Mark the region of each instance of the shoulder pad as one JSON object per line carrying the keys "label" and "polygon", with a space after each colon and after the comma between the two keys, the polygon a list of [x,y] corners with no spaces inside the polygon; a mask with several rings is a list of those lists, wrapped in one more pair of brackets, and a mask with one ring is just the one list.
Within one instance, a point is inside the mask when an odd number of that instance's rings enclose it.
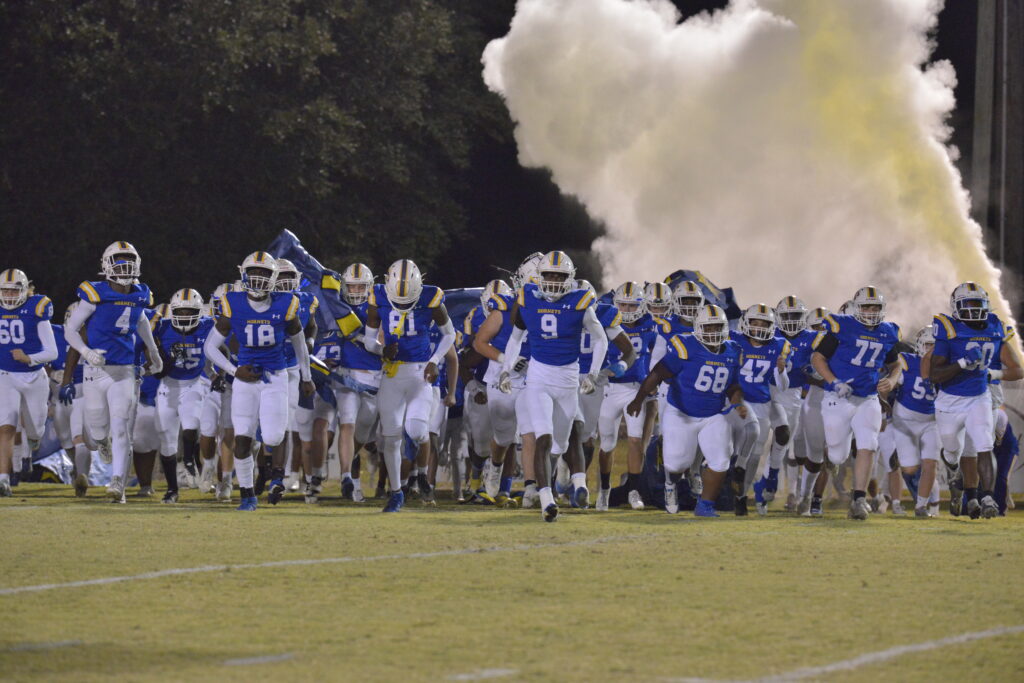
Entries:
{"label": "shoulder pad", "polygon": [[80,299],[94,304],[99,303],[101,298],[93,283],[84,280],[79,286],[77,293]]}
{"label": "shoulder pad", "polygon": [[438,287],[430,285],[424,285],[420,297],[420,302],[428,308],[437,308],[444,302],[444,291]]}
{"label": "shoulder pad", "polygon": [[34,307],[34,315],[42,320],[50,320],[53,316],[53,308],[51,300],[47,297],[43,295],[35,295],[36,301]]}
{"label": "shoulder pad", "polygon": [[509,305],[505,298],[499,295],[491,294],[487,301],[487,306],[488,310],[506,311],[509,309]]}
{"label": "shoulder pad", "polygon": [[684,335],[675,334],[669,338],[669,342],[678,357],[685,360],[688,359],[688,349]]}
{"label": "shoulder pad", "polygon": [[839,321],[835,318],[833,314],[830,314],[824,318],[824,322],[828,325],[829,331],[834,334],[837,334],[840,330],[840,325]]}
{"label": "shoulder pad", "polygon": [[933,329],[933,334],[936,339],[944,338],[945,339],[952,339],[957,336],[955,327],[951,319],[945,314],[937,314],[934,316]]}
{"label": "shoulder pad", "polygon": [[588,290],[581,290],[582,294],[577,302],[575,306],[576,310],[584,310],[590,306],[595,300],[594,294]]}

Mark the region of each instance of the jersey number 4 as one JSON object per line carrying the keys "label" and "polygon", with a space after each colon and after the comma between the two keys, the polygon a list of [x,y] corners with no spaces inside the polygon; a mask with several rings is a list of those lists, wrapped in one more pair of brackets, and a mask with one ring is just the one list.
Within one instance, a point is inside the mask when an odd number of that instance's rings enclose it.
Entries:
{"label": "jersey number 4", "polygon": [[703,392],[721,393],[725,390],[729,375],[729,370],[727,367],[706,365],[701,368],[694,385],[697,390]]}
{"label": "jersey number 4", "polygon": [[266,324],[247,324],[245,327],[246,347],[260,347],[273,346],[275,342],[275,336],[273,326]]}
{"label": "jersey number 4", "polygon": [[25,342],[25,335],[23,321],[16,319],[10,320],[0,320],[0,344],[21,344]]}

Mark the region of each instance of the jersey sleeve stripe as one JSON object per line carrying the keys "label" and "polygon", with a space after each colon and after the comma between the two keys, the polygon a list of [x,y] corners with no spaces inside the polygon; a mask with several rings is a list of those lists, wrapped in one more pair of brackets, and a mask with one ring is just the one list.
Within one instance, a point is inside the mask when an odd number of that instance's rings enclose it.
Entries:
{"label": "jersey sleeve stripe", "polygon": [[100,303],[100,296],[94,287],[87,281],[81,283],[80,288],[86,295],[90,303]]}
{"label": "jersey sleeve stripe", "polygon": [[225,294],[220,301],[220,305],[222,317],[228,318],[232,318],[232,314],[231,307],[229,301],[229,297]]}
{"label": "jersey sleeve stripe", "polygon": [[500,311],[504,311],[508,310],[508,306],[504,299],[499,296],[492,294],[490,298],[492,300],[495,302],[495,308]]}
{"label": "jersey sleeve stripe", "polygon": [[829,326],[830,331],[834,334],[839,333],[840,327],[838,322],[834,319],[832,315],[828,315],[825,319]]}
{"label": "jersey sleeve stripe", "polygon": [[935,319],[941,323],[945,329],[948,339],[953,339],[956,335],[955,329],[952,324],[950,320],[944,315],[935,315]]}
{"label": "jersey sleeve stripe", "polygon": [[438,288],[435,294],[429,305],[430,308],[435,308],[440,305],[444,295],[442,289]]}
{"label": "jersey sleeve stripe", "polygon": [[826,331],[821,331],[817,333],[817,334],[811,344],[811,348],[816,350],[819,345],[826,335]]}
{"label": "jersey sleeve stripe", "polygon": [[38,317],[43,317],[47,307],[51,302],[49,298],[45,296],[42,296],[36,306],[35,311],[35,315]]}
{"label": "jersey sleeve stripe", "polygon": [[299,306],[299,298],[293,295],[284,319],[289,321],[294,319],[297,317],[297,313]]}
{"label": "jersey sleeve stripe", "polygon": [[577,310],[584,310],[592,303],[594,299],[594,295],[588,290],[578,303],[576,307]]}
{"label": "jersey sleeve stripe", "polygon": [[684,360],[688,359],[688,354],[685,346],[682,342],[676,335],[671,338],[671,342],[675,348],[680,358],[684,359]]}
{"label": "jersey sleeve stripe", "polygon": [[900,368],[904,371],[909,371],[908,364],[906,358],[906,353],[901,353],[899,357],[899,364]]}

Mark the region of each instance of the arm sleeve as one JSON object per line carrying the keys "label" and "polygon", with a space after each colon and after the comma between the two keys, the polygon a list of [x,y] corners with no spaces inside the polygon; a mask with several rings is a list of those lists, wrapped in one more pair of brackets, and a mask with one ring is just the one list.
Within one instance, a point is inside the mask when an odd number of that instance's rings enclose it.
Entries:
{"label": "arm sleeve", "polygon": [[295,334],[290,336],[290,341],[295,352],[301,379],[303,381],[311,381],[311,375],[308,349],[306,341],[305,332],[301,330]]}
{"label": "arm sleeve", "polygon": [[366,326],[364,329],[364,334],[362,339],[363,345],[367,351],[375,355],[381,355],[383,349],[382,345],[378,339],[379,332],[379,328]]}
{"label": "arm sleeve", "polygon": [[453,324],[450,318],[440,329],[443,336],[439,341],[438,345],[433,355],[429,361],[438,366],[449,350],[453,345],[456,337]]}
{"label": "arm sleeve", "polygon": [[586,330],[590,333],[593,340],[593,352],[591,365],[587,372],[592,375],[597,373],[601,370],[608,348],[608,336],[604,333],[604,329],[597,317],[594,308],[590,307],[586,312],[583,319],[583,324]]}
{"label": "arm sleeve", "polygon": [[137,325],[137,332],[149,352],[151,358],[155,359],[160,357],[159,352],[152,333],[152,327],[149,318],[143,313],[139,318]]}
{"label": "arm sleeve", "polygon": [[28,355],[33,366],[44,364],[56,359],[58,356],[58,352],[54,335],[51,324],[49,320],[40,320],[37,326],[37,330],[39,338],[42,344],[42,348],[39,352]]}
{"label": "arm sleeve", "polygon": [[225,343],[226,338],[215,326],[210,332],[204,344],[204,352],[207,358],[216,366],[233,376],[238,368],[229,360],[221,350],[221,346]]}
{"label": "arm sleeve", "polygon": [[667,353],[667,343],[666,338],[660,334],[658,335],[651,353],[650,366],[653,369]]}
{"label": "arm sleeve", "polygon": [[829,359],[833,356],[838,347],[838,338],[830,332],[826,334],[814,348],[814,350]]}
{"label": "arm sleeve", "polygon": [[501,369],[505,372],[511,373],[514,366],[518,359],[521,349],[523,338],[526,334],[526,330],[514,325],[506,346],[504,362]]}
{"label": "arm sleeve", "polygon": [[785,371],[780,372],[777,366],[773,368],[776,387],[781,391],[787,391],[789,387],[789,373]]}
{"label": "arm sleeve", "polygon": [[80,329],[94,312],[96,308],[94,304],[88,301],[80,300],[77,306],[73,312],[65,328],[65,338],[69,345],[84,356],[86,352],[90,350],[82,338],[80,333]]}

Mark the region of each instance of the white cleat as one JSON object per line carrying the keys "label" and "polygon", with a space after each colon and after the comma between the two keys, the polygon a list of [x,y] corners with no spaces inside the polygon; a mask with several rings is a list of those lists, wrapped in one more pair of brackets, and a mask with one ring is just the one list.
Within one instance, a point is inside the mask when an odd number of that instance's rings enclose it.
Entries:
{"label": "white cleat", "polygon": [[992,496],[986,495],[981,500],[982,517],[988,519],[998,516],[998,505]]}
{"label": "white cleat", "polygon": [[938,502],[928,503],[928,517],[933,518],[938,518],[940,515],[940,506]]}
{"label": "white cleat", "polygon": [[150,484],[150,486],[140,486],[139,490],[136,495],[137,497],[144,498],[152,497],[156,494],[153,488]]}
{"label": "white cleat", "polygon": [[0,498],[7,497],[12,497],[13,495],[11,487],[8,481],[0,481]]}
{"label": "white cleat", "polygon": [[638,491],[633,490],[628,493],[628,501],[633,510],[644,510],[644,504],[642,499]]}
{"label": "white cleat", "polygon": [[802,516],[809,516],[809,512],[811,501],[811,497],[809,496],[802,497],[797,505],[796,512]]}
{"label": "white cleat", "polygon": [[493,499],[498,495],[500,488],[500,484],[502,465],[495,465],[492,461],[488,461],[488,466],[484,475],[484,484],[485,490],[488,496]]}
{"label": "white cleat", "polygon": [[97,442],[97,448],[102,462],[106,464],[111,464],[112,462],[111,438],[109,436],[104,439]]}
{"label": "white cleat", "polygon": [[679,510],[676,486],[672,485],[665,485],[665,511],[669,514],[677,514]]}
{"label": "white cleat", "polygon": [[213,469],[208,462],[202,470],[200,477],[199,487],[202,492],[208,494],[213,494],[216,490],[216,486],[213,480]]}
{"label": "white cleat", "polygon": [[521,507],[525,509],[528,509],[538,505],[540,500],[539,493],[535,486],[525,488],[522,500]]}
{"label": "white cleat", "polygon": [[610,488],[606,489],[603,488],[599,489],[598,496],[595,508],[598,511],[609,511]]}
{"label": "white cleat", "polygon": [[300,481],[298,475],[297,477],[294,473],[287,476],[284,482],[286,489],[291,492],[297,492],[300,487]]}
{"label": "white cleat", "polygon": [[363,492],[361,484],[354,486],[352,494],[352,499],[354,503],[361,503],[365,502],[365,496]]}
{"label": "white cleat", "polygon": [[848,512],[849,519],[866,520],[871,512],[871,508],[866,498],[860,498],[852,501]]}
{"label": "white cleat", "polygon": [[897,500],[894,500],[891,505],[891,510],[893,515],[900,516],[906,515],[905,511],[902,507],[901,501]]}
{"label": "white cleat", "polygon": [[218,483],[216,487],[216,500],[222,502],[231,502],[232,486],[231,479],[225,479]]}
{"label": "white cleat", "polygon": [[113,502],[123,502],[124,496],[124,483],[121,476],[113,476],[110,483],[107,487],[106,492],[108,498]]}
{"label": "white cleat", "polygon": [[756,508],[757,514],[761,516],[766,516],[768,511],[768,506],[766,502],[756,502]]}

